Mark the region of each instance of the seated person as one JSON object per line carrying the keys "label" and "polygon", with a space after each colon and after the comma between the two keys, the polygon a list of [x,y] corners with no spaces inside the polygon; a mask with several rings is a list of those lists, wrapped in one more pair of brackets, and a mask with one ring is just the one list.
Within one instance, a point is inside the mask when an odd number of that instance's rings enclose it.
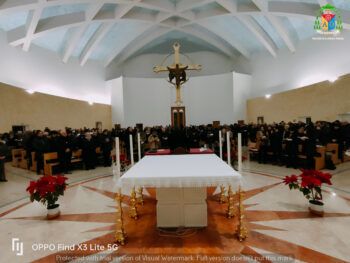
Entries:
{"label": "seated person", "polygon": [[158,136],[156,131],[154,130],[150,136],[148,137],[148,141],[150,149],[155,150],[159,148],[160,140]]}
{"label": "seated person", "polygon": [[0,141],[0,182],[7,182],[5,174],[5,162],[6,156],[8,153],[8,149],[4,141]]}

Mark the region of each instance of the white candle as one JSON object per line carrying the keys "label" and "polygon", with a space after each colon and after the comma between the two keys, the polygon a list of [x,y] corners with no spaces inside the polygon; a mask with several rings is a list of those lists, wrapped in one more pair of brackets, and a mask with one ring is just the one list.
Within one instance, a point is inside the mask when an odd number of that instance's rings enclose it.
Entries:
{"label": "white candle", "polygon": [[241,174],[242,170],[242,138],[241,133],[238,133],[238,170]]}
{"label": "white candle", "polygon": [[114,174],[114,179],[117,180],[119,179],[120,175],[121,166],[120,163],[120,146],[119,137],[116,137],[115,140],[115,145],[116,161],[115,166],[113,170]]}
{"label": "white candle", "polygon": [[138,161],[142,160],[141,159],[141,144],[140,137],[140,133],[137,133],[138,147]]}
{"label": "white candle", "polygon": [[220,129],[219,134],[219,149],[220,157],[222,160],[222,132]]}
{"label": "white candle", "polygon": [[230,131],[227,131],[226,136],[227,134],[227,161],[228,165],[232,166],[231,165],[231,158],[230,145],[231,147],[230,142]]}
{"label": "white candle", "polygon": [[132,167],[134,165],[134,161],[133,148],[133,141],[132,134],[129,135],[130,152],[130,158]]}

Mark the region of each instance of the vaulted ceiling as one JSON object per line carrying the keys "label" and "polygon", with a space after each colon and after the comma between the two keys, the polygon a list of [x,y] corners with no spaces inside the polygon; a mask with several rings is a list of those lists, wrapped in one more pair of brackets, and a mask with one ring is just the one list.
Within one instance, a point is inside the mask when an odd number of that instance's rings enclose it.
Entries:
{"label": "vaulted ceiling", "polygon": [[320,7],[327,3],[331,3],[337,7],[342,15],[345,30],[350,30],[350,1],[345,0],[212,0],[0,0],[0,27],[7,35],[8,43],[13,46],[22,48],[27,53],[33,45],[50,50],[59,54],[63,62],[67,62],[72,58],[78,58],[82,67],[90,60],[96,60],[107,66],[114,62],[120,64],[132,56],[148,53],[169,53],[172,42],[181,41],[184,53],[207,50],[223,54],[228,57],[235,57],[242,56],[248,59],[255,53],[264,52],[272,56],[277,56],[278,50],[287,49],[291,52],[295,52],[299,43],[315,34],[313,27],[316,14]]}

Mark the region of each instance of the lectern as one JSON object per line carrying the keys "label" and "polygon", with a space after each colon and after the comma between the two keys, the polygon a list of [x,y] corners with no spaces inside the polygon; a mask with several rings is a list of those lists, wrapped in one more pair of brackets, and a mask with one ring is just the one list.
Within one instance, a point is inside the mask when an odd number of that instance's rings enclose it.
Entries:
{"label": "lectern", "polygon": [[172,127],[185,127],[186,125],[186,114],[185,107],[181,106],[173,106],[175,107],[171,107],[171,123]]}

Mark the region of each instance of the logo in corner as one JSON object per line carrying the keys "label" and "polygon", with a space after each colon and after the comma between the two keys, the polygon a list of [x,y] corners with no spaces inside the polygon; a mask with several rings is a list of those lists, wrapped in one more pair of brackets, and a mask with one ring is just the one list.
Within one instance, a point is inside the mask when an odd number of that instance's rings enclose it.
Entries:
{"label": "logo in corner", "polygon": [[325,4],[327,5],[322,6],[320,10],[318,12],[314,25],[314,29],[320,34],[326,34],[335,35],[340,33],[343,29],[343,27],[342,18],[338,9],[333,6],[329,4]]}
{"label": "logo in corner", "polygon": [[19,238],[12,238],[12,251],[15,252],[16,256],[23,256],[23,242],[20,241]]}

